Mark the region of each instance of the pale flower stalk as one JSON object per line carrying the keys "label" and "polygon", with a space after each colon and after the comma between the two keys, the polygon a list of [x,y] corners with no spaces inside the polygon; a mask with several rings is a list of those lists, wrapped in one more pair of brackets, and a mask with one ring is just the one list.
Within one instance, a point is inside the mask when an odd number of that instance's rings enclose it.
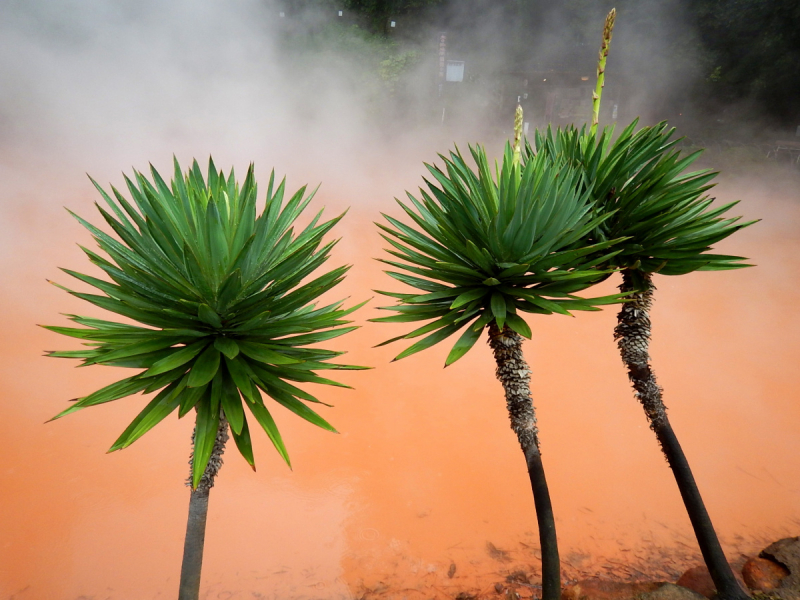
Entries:
{"label": "pale flower stalk", "polygon": [[600,105],[605,79],[605,69],[614,27],[616,11],[613,7],[606,17],[603,34],[603,38],[599,55],[597,71],[597,81],[596,88],[592,95],[593,101],[593,107],[591,129],[591,134],[595,135],[599,121],[599,113]]}

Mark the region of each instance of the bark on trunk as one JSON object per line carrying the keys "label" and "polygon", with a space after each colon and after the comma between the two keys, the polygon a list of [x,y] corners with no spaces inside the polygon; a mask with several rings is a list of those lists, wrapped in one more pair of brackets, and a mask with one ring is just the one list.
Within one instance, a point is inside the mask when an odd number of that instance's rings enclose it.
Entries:
{"label": "bark on trunk", "polygon": [[[209,462],[196,489],[191,491],[189,507],[189,513],[184,548],[179,591],[179,600],[198,600],[199,594],[202,563],[208,507],[209,494],[222,463],[222,456],[228,437],[228,423],[225,417],[221,414],[217,435]],[[190,473],[187,483],[191,488],[192,478],[192,467],[194,455],[190,460]],[[191,442],[194,448],[194,432]]]}
{"label": "bark on trunk", "polygon": [[[662,398],[662,390],[658,384],[650,364],[649,347],[651,328],[649,313],[655,288],[649,273],[636,272],[639,281],[638,292],[632,295],[633,301],[624,303],[618,317],[618,322],[614,335],[637,397],[644,409],[651,428],[654,432],[676,480],[705,562],[717,590],[717,599],[722,600],[748,600],[748,596],[738,583],[725,557],[686,458],[669,422]],[[632,270],[624,270],[620,290],[626,294],[637,289]]]}
{"label": "bark on trunk", "polygon": [[535,413],[530,391],[530,370],[522,354],[522,338],[507,326],[501,331],[496,324],[492,323],[489,328],[489,344],[493,352],[497,365],[496,376],[504,387],[511,426],[517,436],[525,457],[533,493],[539,532],[542,560],[542,600],[559,600],[561,592],[560,563],[554,517],[540,452]]}

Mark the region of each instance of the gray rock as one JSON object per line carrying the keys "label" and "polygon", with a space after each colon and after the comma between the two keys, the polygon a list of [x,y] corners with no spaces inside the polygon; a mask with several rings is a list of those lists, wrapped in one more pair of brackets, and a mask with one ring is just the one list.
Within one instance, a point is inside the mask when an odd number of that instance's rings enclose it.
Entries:
{"label": "gray rock", "polygon": [[768,592],[771,595],[787,600],[800,600],[800,537],[780,539],[766,548],[760,553],[759,557],[771,560],[782,565],[787,568],[790,574],[781,580],[779,587]]}

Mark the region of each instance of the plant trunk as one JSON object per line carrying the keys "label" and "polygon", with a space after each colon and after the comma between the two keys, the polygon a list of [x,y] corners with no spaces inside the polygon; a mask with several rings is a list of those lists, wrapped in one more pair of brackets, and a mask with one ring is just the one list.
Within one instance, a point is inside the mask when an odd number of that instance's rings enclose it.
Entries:
{"label": "plant trunk", "polygon": [[497,365],[496,375],[504,388],[512,428],[516,434],[524,454],[533,493],[539,532],[542,560],[542,600],[559,600],[561,592],[560,563],[554,517],[540,452],[535,413],[529,386],[531,372],[522,354],[522,338],[506,325],[502,330],[493,322],[489,328],[489,344],[493,352]]}
{"label": "plant trunk", "polygon": [[[209,494],[222,463],[222,456],[228,437],[228,423],[225,417],[221,414],[216,439],[209,462],[196,489],[191,491],[189,507],[189,513],[184,548],[179,591],[179,600],[198,600],[199,596],[202,563],[208,507]],[[187,483],[191,488],[192,480],[192,466],[194,455],[190,460],[190,473]],[[194,432],[191,442],[194,448]]]}
{"label": "plant trunk", "polygon": [[637,397],[644,409],[651,428],[654,432],[676,480],[705,562],[717,590],[717,599],[722,600],[745,600],[749,597],[738,583],[725,557],[686,458],[669,422],[662,398],[662,390],[658,384],[650,364],[649,347],[651,328],[649,313],[655,288],[649,273],[636,272],[639,286],[631,270],[624,270],[620,289],[623,293],[636,292],[631,295],[632,301],[624,303],[618,317],[618,323],[614,335]]}

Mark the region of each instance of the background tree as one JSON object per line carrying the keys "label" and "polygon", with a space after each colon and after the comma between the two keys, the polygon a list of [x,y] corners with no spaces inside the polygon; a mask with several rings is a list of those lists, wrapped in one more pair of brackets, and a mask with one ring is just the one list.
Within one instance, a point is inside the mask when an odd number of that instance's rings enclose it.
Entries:
{"label": "background tree", "polygon": [[[792,0],[664,0],[660,2],[568,0],[556,3],[540,0],[286,0],[280,5],[287,15],[315,14],[314,21],[358,23],[358,36],[376,37],[379,41],[402,40],[404,53],[412,50],[433,61],[435,56],[434,32],[448,31],[448,51],[460,60],[467,60],[469,77],[490,80],[500,71],[511,73],[554,69],[579,75],[592,67],[595,24],[614,6],[624,18],[617,49],[617,82],[629,105],[622,108],[647,117],[652,123],[667,117],[684,127],[706,134],[718,131],[727,137],[752,136],[755,132],[730,127],[730,114],[743,123],[750,119],[793,130],[800,122],[800,110],[795,100],[800,92],[800,6]],[[304,34],[314,27],[292,31],[296,47],[305,45]],[[397,18],[398,28],[387,29],[391,17]],[[418,87],[421,81],[409,80],[404,85]],[[346,19],[338,19],[338,10],[345,10]],[[728,107],[735,107],[737,111],[724,115]],[[634,92],[649,89],[646,97]],[[423,99],[434,92],[422,91]],[[431,81],[436,79],[431,66]],[[465,95],[469,86],[461,86]]]}
{"label": "background tree", "polygon": [[359,306],[344,310],[339,302],[317,308],[315,300],[342,280],[349,267],[339,267],[306,283],[302,282],[326,261],[335,242],[321,241],[342,216],[320,223],[321,211],[305,227],[295,233],[296,220],[313,196],[302,188],[284,204],[285,181],[274,187],[274,172],[269,180],[264,210],[256,215],[257,188],[251,164],[241,188],[231,171],[227,179],[210,160],[206,179],[196,163],[184,175],[176,160],[174,177],[169,187],[151,166],[152,182],[136,171],[134,180],[125,179],[133,204],[112,187],[114,199],[95,183],[112,213],[96,205],[118,240],[74,214],[78,221],[89,230],[107,258],[83,247],[91,262],[105,272],[110,281],[64,269],[66,273],[99,290],[101,295],[64,290],[97,306],[137,322],[142,326],[72,315],[68,318],[82,327],[48,326],[53,331],[83,340],[87,349],[49,352],[49,356],[81,359],[84,365],[101,364],[142,370],[80,399],[53,418],[138,393],[159,391],[108,450],[124,449],[177,409],[179,418],[195,410],[190,479],[191,496],[179,595],[180,600],[198,599],[209,492],[220,466],[229,429],[242,456],[255,469],[250,433],[244,406],[262,427],[283,459],[290,465],[287,450],[261,392],[304,419],[331,432],[335,429],[305,403],[320,403],[314,396],[295,386],[293,382],[343,385],[317,375],[316,370],[361,368],[329,362],[342,352],[307,347],[351,331],[344,318]]}
{"label": "background tree", "polygon": [[586,245],[581,240],[610,216],[594,216],[587,192],[577,189],[581,173],[570,164],[560,166],[535,156],[521,169],[519,159],[522,111],[518,108],[515,147],[507,144],[501,167],[493,175],[483,147],[469,148],[478,170],[471,169],[457,150],[442,158],[445,170],[426,164],[436,183],[426,180],[428,191],[420,189],[420,200],[408,193],[411,206],[398,202],[416,228],[384,214],[390,225],[379,225],[392,249],[387,252],[403,261],[382,260],[396,270],[386,271],[391,277],[418,290],[413,293],[379,292],[399,301],[397,305],[383,308],[399,314],[375,319],[381,323],[431,321],[409,333],[383,343],[425,336],[395,357],[401,359],[434,345],[463,330],[444,363],[446,367],[462,357],[488,327],[488,340],[497,364],[496,374],[504,388],[511,425],[522,447],[534,497],[542,552],[544,600],[560,598],[560,567],[554,518],[542,461],[535,412],[529,389],[530,370],[522,354],[522,337],[531,338],[531,329],[520,314],[570,314],[569,310],[596,310],[597,305],[617,301],[619,297],[584,299],[573,295],[607,276],[608,271],[596,267],[615,253],[607,250],[617,239]]}
{"label": "background tree", "polygon": [[390,20],[394,17],[409,17],[413,18],[423,13],[424,9],[441,4],[443,0],[342,0],[342,4],[348,9],[358,12],[365,17],[371,30],[387,34],[390,29]]}
{"label": "background tree", "polygon": [[297,14],[315,12],[319,14],[338,15],[338,11],[345,11],[348,15],[348,22],[354,17],[356,22],[373,34],[386,35],[391,32],[390,19],[402,17],[418,25],[429,9],[443,4],[445,0],[283,0],[278,3],[286,14]]}
{"label": "background tree", "polygon": [[704,60],[704,81],[701,90],[702,94],[717,107],[738,102],[752,103],[759,113],[751,116],[767,117],[794,127],[800,124],[800,109],[796,100],[800,93],[800,4],[792,0],[775,0],[768,2],[753,0],[687,0],[689,14],[698,33]]}

